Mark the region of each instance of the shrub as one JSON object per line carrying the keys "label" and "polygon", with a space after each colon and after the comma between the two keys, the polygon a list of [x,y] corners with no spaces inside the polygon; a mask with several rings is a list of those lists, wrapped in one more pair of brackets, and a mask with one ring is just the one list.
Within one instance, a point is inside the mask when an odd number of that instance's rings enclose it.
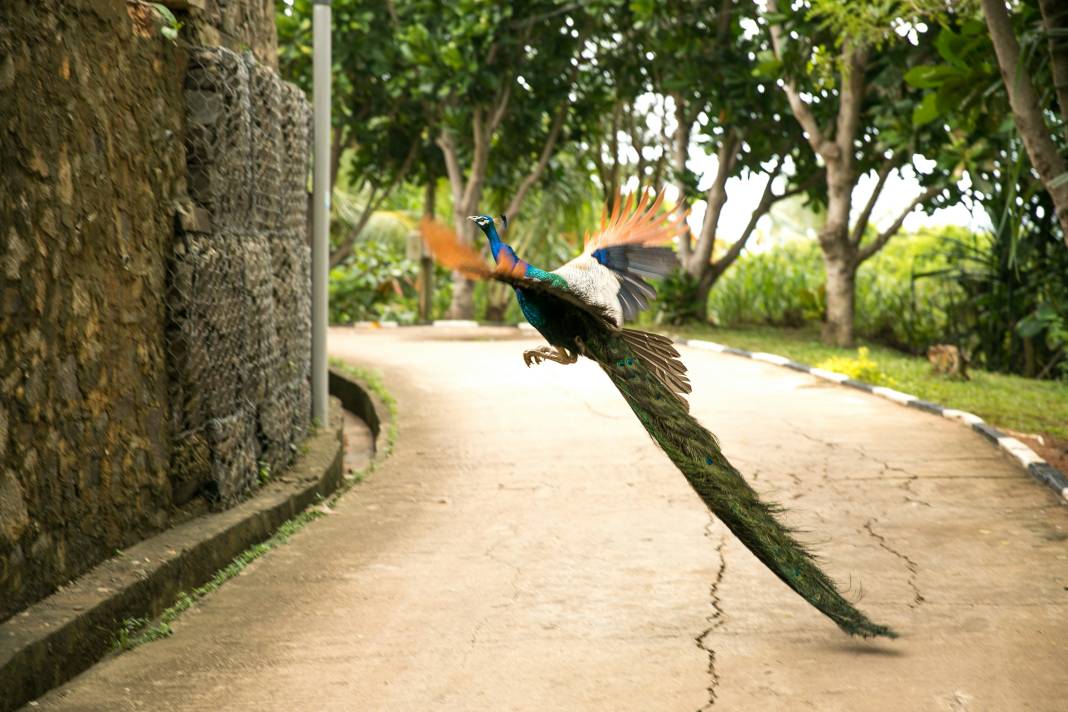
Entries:
{"label": "shrub", "polygon": [[357,321],[394,319],[403,323],[412,323],[417,316],[416,294],[415,290],[418,270],[416,263],[405,258],[403,248],[391,242],[358,242],[350,259],[330,272],[330,323],[347,324]]}
{"label": "shrub", "polygon": [[881,370],[877,362],[870,357],[870,350],[866,347],[859,347],[857,351],[857,357],[839,356],[833,356],[824,360],[817,364],[818,368],[843,374],[852,379],[876,385],[895,387],[895,381]]}

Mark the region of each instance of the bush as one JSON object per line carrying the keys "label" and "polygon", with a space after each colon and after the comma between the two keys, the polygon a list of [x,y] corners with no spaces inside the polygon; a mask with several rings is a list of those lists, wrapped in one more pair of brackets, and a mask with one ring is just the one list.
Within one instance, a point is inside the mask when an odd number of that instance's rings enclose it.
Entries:
{"label": "bush", "polygon": [[413,323],[417,316],[416,287],[419,265],[405,258],[403,248],[391,242],[360,242],[354,247],[351,259],[330,271],[330,322],[337,324],[347,324],[363,320],[396,320],[402,323]]}
{"label": "bush", "polygon": [[656,317],[655,322],[659,324],[679,325],[699,319],[701,315],[697,307],[697,280],[687,272],[681,269],[677,269],[660,281],[657,287]]}
{"label": "bush", "polygon": [[817,242],[797,240],[789,242],[767,251],[745,255],[729,268],[713,287],[709,296],[709,315],[712,321],[722,326],[749,324],[765,324],[779,326],[800,326],[806,322],[822,319],[824,306],[822,257]]}
{"label": "bush", "polygon": [[852,379],[867,383],[889,387],[895,387],[895,381],[881,370],[878,364],[870,356],[870,350],[866,347],[859,347],[856,358],[844,356],[833,356],[824,360],[817,364],[818,368],[843,374]]}
{"label": "bush", "polygon": [[[913,353],[923,353],[930,344],[944,341],[954,333],[949,327],[950,312],[963,293],[957,285],[947,280],[930,279],[924,275],[946,269],[949,263],[949,242],[972,236],[964,229],[950,228],[940,231],[925,231],[897,237],[858,269],[856,296],[856,334]],[[709,299],[709,314],[720,326],[763,325],[796,327],[823,320],[825,308],[824,272],[822,255],[817,242],[796,240],[763,252],[745,255],[732,266],[712,289]]]}

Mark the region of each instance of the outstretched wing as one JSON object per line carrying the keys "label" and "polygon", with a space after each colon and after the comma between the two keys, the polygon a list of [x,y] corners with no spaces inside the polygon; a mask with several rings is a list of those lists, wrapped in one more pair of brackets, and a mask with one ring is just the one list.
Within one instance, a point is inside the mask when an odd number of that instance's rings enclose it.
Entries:
{"label": "outstretched wing", "polygon": [[653,201],[649,202],[649,193],[643,190],[635,204],[634,193],[624,199],[619,195],[614,202],[611,216],[607,211],[607,207],[602,211],[601,228],[596,234],[586,234],[584,254],[592,255],[603,249],[626,245],[649,247],[668,244],[675,238],[683,235],[688,230],[685,213],[659,213],[666,192],[662,189]]}
{"label": "outstretched wing", "polygon": [[685,214],[660,212],[664,197],[663,190],[652,201],[648,192],[642,191],[637,200],[633,194],[626,197],[618,196],[609,215],[607,207],[603,210],[600,230],[593,235],[587,234],[583,253],[556,270],[575,289],[589,293],[591,301],[603,302],[612,312],[618,312],[617,321],[631,320],[655,298],[657,292],[645,279],[664,277],[675,268],[677,261],[673,250],[667,245],[687,231]]}
{"label": "outstretched wing", "polygon": [[453,230],[439,222],[425,217],[420,224],[421,234],[428,248],[442,265],[459,272],[470,279],[493,280],[518,288],[550,296],[584,310],[613,330],[618,330],[614,315],[602,305],[585,301],[580,294],[566,288],[554,280],[528,276],[528,263],[502,252],[502,261],[495,266],[490,266],[474,247],[461,240]]}
{"label": "outstretched wing", "polygon": [[[428,247],[442,265],[459,272],[472,279],[490,279],[559,299],[590,314],[598,326],[608,331],[619,333],[632,351],[684,407],[688,409],[684,396],[691,391],[686,369],[668,337],[636,330],[622,328],[615,312],[598,302],[586,299],[584,293],[575,291],[569,281],[566,288],[555,283],[567,281],[532,277],[527,275],[529,265],[506,252],[502,252],[502,262],[494,267],[490,266],[476,249],[461,240],[451,228],[425,217],[420,226],[422,236]],[[537,271],[544,275],[553,274]]]}

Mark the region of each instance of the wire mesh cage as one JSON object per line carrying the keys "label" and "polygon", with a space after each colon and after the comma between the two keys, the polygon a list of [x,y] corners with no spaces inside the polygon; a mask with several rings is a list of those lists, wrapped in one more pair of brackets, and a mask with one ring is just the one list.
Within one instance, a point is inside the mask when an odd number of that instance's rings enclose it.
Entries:
{"label": "wire mesh cage", "polygon": [[310,416],[310,258],[307,237],[307,196],[310,108],[299,89],[281,81],[272,70],[257,63],[250,53],[241,56],[220,47],[192,50],[185,88],[187,119],[187,163],[191,219],[182,224],[168,271],[168,353],[171,378],[172,430],[175,434],[172,466],[178,503],[200,492],[221,507],[232,505],[259,483],[264,475],[287,467],[308,429]]}

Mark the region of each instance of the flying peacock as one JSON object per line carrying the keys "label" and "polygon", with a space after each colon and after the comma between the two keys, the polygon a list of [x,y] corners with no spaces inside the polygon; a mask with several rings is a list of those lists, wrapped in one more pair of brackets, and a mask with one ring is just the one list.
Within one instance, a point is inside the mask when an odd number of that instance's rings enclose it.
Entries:
{"label": "flying peacock", "polygon": [[[598,362],[647,431],[678,468],[707,506],[759,560],[786,584],[850,635],[877,636],[897,637],[891,629],[874,623],[844,598],[811,555],[777,519],[782,510],[763,501],[722,453],[716,437],[691,416],[684,396],[691,391],[686,370],[668,337],[623,327],[657,294],[646,279],[667,275],[677,263],[669,242],[687,231],[684,215],[660,213],[663,192],[651,201],[644,191],[635,204],[633,196],[615,201],[610,215],[604,210],[599,233],[586,236],[583,253],[551,273],[521,260],[498,233],[496,220],[487,214],[469,217],[485,233],[496,268],[489,267],[476,249],[460,241],[452,230],[429,219],[420,225],[425,242],[441,263],[472,278],[491,279],[512,285],[525,318],[551,344],[522,354],[527,366],[547,360],[569,365],[584,356]],[[507,230],[507,217],[501,216],[501,230]]]}

